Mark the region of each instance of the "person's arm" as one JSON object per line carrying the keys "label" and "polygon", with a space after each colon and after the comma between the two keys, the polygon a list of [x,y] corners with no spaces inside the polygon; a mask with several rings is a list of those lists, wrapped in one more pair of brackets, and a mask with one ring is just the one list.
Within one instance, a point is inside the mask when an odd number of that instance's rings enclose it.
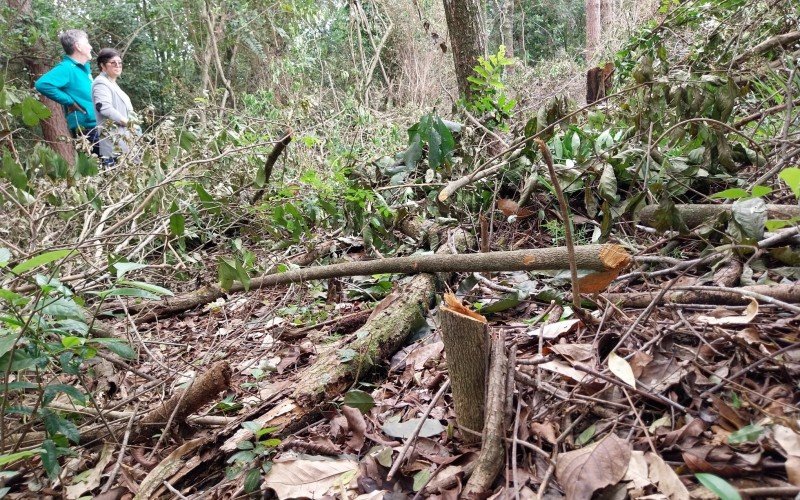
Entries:
{"label": "person's arm", "polygon": [[78,111],[85,112],[64,89],[68,86],[69,80],[67,72],[60,66],[56,66],[42,76],[35,82],[34,86],[40,93],[49,98],[68,108],[72,111]]}
{"label": "person's arm", "polygon": [[95,111],[105,118],[111,120],[117,124],[123,126],[127,126],[127,118],[113,107],[112,102],[113,91],[109,86],[101,82],[95,82],[92,89],[92,99],[95,107]]}

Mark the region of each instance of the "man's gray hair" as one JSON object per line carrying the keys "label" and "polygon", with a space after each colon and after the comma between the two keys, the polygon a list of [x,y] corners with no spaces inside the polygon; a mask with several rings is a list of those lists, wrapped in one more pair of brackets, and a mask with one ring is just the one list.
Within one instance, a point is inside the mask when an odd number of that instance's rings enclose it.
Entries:
{"label": "man's gray hair", "polygon": [[67,55],[72,55],[75,50],[75,45],[79,39],[84,39],[88,40],[87,34],[82,30],[75,29],[71,29],[60,33],[59,38],[60,42],[64,50]]}

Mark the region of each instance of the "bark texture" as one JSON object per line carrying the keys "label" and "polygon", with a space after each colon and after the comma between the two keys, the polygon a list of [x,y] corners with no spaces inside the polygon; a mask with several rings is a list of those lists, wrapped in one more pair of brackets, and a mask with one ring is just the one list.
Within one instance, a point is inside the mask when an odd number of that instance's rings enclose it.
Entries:
{"label": "bark texture", "polygon": [[504,425],[507,381],[509,364],[505,346],[505,335],[500,331],[491,342],[491,358],[489,374],[489,384],[487,397],[486,422],[483,431],[483,442],[480,455],[477,461],[477,465],[465,488],[464,498],[484,498],[504,464],[505,450],[504,445],[505,429]]}
{"label": "bark texture", "polygon": [[601,0],[586,0],[585,3],[586,16],[585,14],[586,24],[586,59],[589,63],[593,58],[600,44],[601,24]]}
{"label": "bark texture", "polygon": [[[514,57],[514,38],[513,34],[514,6],[515,0],[503,0],[501,24],[501,35],[502,43],[506,49],[506,55],[509,59]],[[513,66],[509,66],[507,69],[508,72],[513,72]]]}
{"label": "bark texture", "polygon": [[452,50],[459,93],[469,99],[471,96],[470,85],[467,79],[472,73],[474,67],[477,63],[477,58],[485,55],[486,44],[482,2],[478,0],[443,0],[444,7]]}
{"label": "bark texture", "polygon": [[[441,306],[439,314],[440,330],[446,355],[448,372],[451,383],[456,419],[459,426],[478,431],[484,429],[484,411],[486,387],[486,377],[488,360],[487,331],[487,322],[484,317],[467,309],[451,294],[446,294],[444,298],[446,305]],[[463,436],[465,441],[476,441],[479,437],[465,432]]]}
{"label": "bark texture", "polygon": [[[675,206],[689,229],[693,229],[714,218],[724,213],[730,213],[733,205],[711,204],[680,204]],[[800,208],[796,205],[784,205],[766,204],[768,214],[771,219],[790,219],[794,217],[800,217]],[[653,227],[657,225],[655,214],[658,209],[658,205],[650,205],[642,209],[639,214],[639,220],[644,224]]]}
{"label": "bark texture", "polygon": [[[51,111],[51,117],[41,121],[42,132],[44,141],[52,149],[61,156],[72,166],[75,162],[75,150],[61,105],[40,95],[39,100]],[[49,69],[44,63],[42,54],[48,53],[44,46],[42,39],[37,39],[32,46],[25,49],[21,55],[28,72],[31,84]],[[8,0],[8,4],[12,12],[17,12],[21,18],[33,16],[31,0]]]}

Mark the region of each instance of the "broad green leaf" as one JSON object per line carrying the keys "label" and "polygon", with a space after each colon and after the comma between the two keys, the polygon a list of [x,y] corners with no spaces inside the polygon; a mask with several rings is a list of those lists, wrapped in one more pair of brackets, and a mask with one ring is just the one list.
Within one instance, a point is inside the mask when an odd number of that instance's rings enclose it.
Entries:
{"label": "broad green leaf", "polygon": [[614,352],[609,355],[608,362],[609,370],[621,380],[632,387],[636,388],[636,378],[629,363],[623,358],[619,356]]}
{"label": "broad green leaf", "polygon": [[43,449],[41,456],[42,464],[48,476],[52,480],[56,480],[60,474],[61,468],[58,462],[58,456],[55,443],[52,439],[48,439],[43,442]]}
{"label": "broad green leaf", "polygon": [[254,434],[258,431],[262,429],[262,425],[259,423],[255,421],[246,421],[241,424],[241,427],[254,433]]}
{"label": "broad green leaf", "polygon": [[797,221],[793,219],[789,220],[771,219],[765,222],[765,228],[769,231],[774,231],[790,226],[794,225]]}
{"label": "broad green leaf", "polygon": [[57,319],[72,319],[81,321],[85,320],[84,310],[78,305],[72,297],[64,297],[52,298],[46,297],[39,300],[35,308],[43,315],[51,316]]}
{"label": "broad green leaf", "polygon": [[520,304],[525,297],[520,296],[525,294],[515,293],[510,293],[505,295],[500,299],[485,306],[481,307],[481,313],[491,314],[503,311],[515,307]]}
{"label": "broad green leaf", "polygon": [[251,493],[257,490],[261,483],[261,470],[258,468],[252,468],[246,473],[244,481],[244,491],[247,493]]}
{"label": "broad green leaf", "polygon": [[695,476],[701,484],[719,496],[720,500],[741,500],[742,498],[737,489],[725,480],[713,474],[707,473],[696,473]]}
{"label": "broad green leaf", "polygon": [[112,352],[126,359],[136,359],[137,357],[136,351],[134,351],[128,343],[120,339],[104,338],[93,338],[90,343],[103,345]]}
{"label": "broad green leaf", "polygon": [[761,197],[765,196],[769,194],[773,191],[771,187],[759,185],[755,185],[751,190],[752,196],[757,197]]}
{"label": "broad green leaf", "polygon": [[800,168],[796,167],[789,167],[784,169],[779,173],[779,177],[787,184],[794,194],[797,199],[800,199]]}
{"label": "broad green leaf", "polygon": [[20,274],[37,267],[43,265],[59,260],[68,256],[74,251],[70,249],[61,249],[63,250],[58,250],[46,252],[33,257],[19,264],[10,270],[16,274]]}
{"label": "broad green leaf", "polygon": [[9,152],[5,152],[3,156],[2,170],[0,170],[0,174],[11,182],[13,186],[19,189],[25,189],[27,185],[27,176],[21,166],[17,163]]}
{"label": "broad green leaf", "polygon": [[[59,393],[67,394],[71,399],[77,401],[82,405],[86,405],[86,395],[75,387],[67,384],[48,384],[44,389],[44,401],[47,401],[47,404],[54,399],[55,396]],[[43,406],[47,406],[44,402]]]}
{"label": "broad green leaf", "polygon": [[181,213],[177,204],[174,200],[170,208],[170,218],[169,225],[171,234],[178,236],[183,236],[185,232],[185,217]]}
{"label": "broad green leaf", "polygon": [[80,347],[85,341],[85,339],[79,337],[69,336],[65,336],[61,338],[61,342],[64,347],[68,349],[71,349],[76,347]]}
{"label": "broad green leaf", "polygon": [[344,404],[357,409],[366,414],[371,408],[375,406],[375,402],[371,395],[363,391],[357,390],[351,390],[345,394],[344,400]]}
{"label": "broad green leaf", "polygon": [[98,174],[99,168],[97,158],[93,156],[88,156],[83,152],[79,152],[77,156],[76,165],[76,172],[82,177],[90,177]]}
{"label": "broad green leaf", "polygon": [[737,200],[731,205],[732,217],[746,238],[758,241],[763,237],[764,230],[768,215],[766,204],[761,198],[751,198],[744,200]]}
{"label": "broad green leaf", "polygon": [[764,428],[758,425],[752,424],[745,426],[729,435],[728,440],[729,444],[740,444],[750,442],[756,442],[763,433],[764,432]]}
{"label": "broad green leaf", "polygon": [[613,166],[607,162],[605,165],[599,181],[599,189],[601,197],[610,202],[616,201],[617,193],[617,178]]}
{"label": "broad green leaf", "polygon": [[17,335],[12,334],[7,332],[5,335],[0,336],[0,357],[11,351],[17,340]]}
{"label": "broad green leaf", "polygon": [[117,277],[121,278],[130,271],[141,269],[148,267],[148,265],[139,263],[129,262],[118,262],[113,264]]}
{"label": "broad green leaf", "polygon": [[746,198],[750,196],[746,190],[739,188],[731,188],[714,194],[709,197],[715,199],[739,199]]}
{"label": "broad green leaf", "polygon": [[14,112],[20,116],[24,124],[29,127],[35,127],[41,120],[49,118],[51,114],[50,110],[44,104],[34,97],[26,97],[22,102],[15,106]]}

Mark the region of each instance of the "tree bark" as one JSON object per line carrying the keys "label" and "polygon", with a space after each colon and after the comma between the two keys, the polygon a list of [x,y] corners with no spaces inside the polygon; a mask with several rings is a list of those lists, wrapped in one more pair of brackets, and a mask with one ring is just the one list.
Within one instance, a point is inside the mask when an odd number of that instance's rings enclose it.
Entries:
{"label": "tree bark", "polygon": [[[505,47],[505,53],[508,58],[514,58],[514,37],[513,33],[514,21],[514,4],[516,0],[503,0],[501,23],[501,37],[502,43]],[[506,66],[506,71],[513,74],[514,66]]]}
{"label": "tree bark", "polygon": [[492,338],[488,393],[487,395],[486,422],[483,428],[483,443],[476,467],[465,488],[464,498],[484,498],[504,464],[505,450],[504,444],[505,430],[504,424],[507,382],[509,367],[508,357],[505,348],[505,336],[502,332],[498,332],[496,338]]}
{"label": "tree bark", "polygon": [[600,6],[601,28],[601,32],[605,32],[609,30],[614,22],[615,8],[615,0],[601,0]]}
{"label": "tree bark", "polygon": [[[484,411],[486,388],[486,375],[488,367],[487,322],[484,317],[464,307],[453,294],[445,294],[444,299],[446,305],[441,306],[439,316],[441,333],[446,355],[448,373],[450,378],[457,425],[476,431],[484,428]],[[478,441],[478,436],[464,432],[463,439],[468,442]]]}
{"label": "tree bark", "polygon": [[[67,124],[65,116],[61,105],[49,99],[39,96],[40,101],[51,111],[51,117],[41,121],[43,139],[45,143],[71,165],[75,165],[75,150]],[[42,55],[48,53],[40,37],[29,48],[23,48],[22,59],[27,69],[31,84],[49,69],[42,61]],[[18,12],[22,19],[33,15],[32,11],[31,0],[8,0],[8,4],[12,11]]]}
{"label": "tree bark", "polygon": [[459,93],[469,99],[471,95],[470,85],[467,79],[472,73],[479,57],[485,56],[486,46],[483,12],[483,3],[479,0],[443,0],[446,19],[453,54],[454,64]]}
{"label": "tree bark", "polygon": [[591,62],[600,44],[601,24],[601,0],[585,0],[585,17],[586,23],[585,27],[586,37],[586,58],[587,64]]}
{"label": "tree bark", "polygon": [[[733,205],[711,204],[680,204],[675,206],[689,229],[693,229],[714,218],[724,213],[730,213]],[[790,219],[794,217],[800,217],[800,207],[793,205],[785,205],[767,204],[766,207],[770,218],[775,219]],[[639,214],[639,220],[644,224],[653,227],[657,226],[655,214],[659,207],[658,205],[650,205],[643,208]]]}

